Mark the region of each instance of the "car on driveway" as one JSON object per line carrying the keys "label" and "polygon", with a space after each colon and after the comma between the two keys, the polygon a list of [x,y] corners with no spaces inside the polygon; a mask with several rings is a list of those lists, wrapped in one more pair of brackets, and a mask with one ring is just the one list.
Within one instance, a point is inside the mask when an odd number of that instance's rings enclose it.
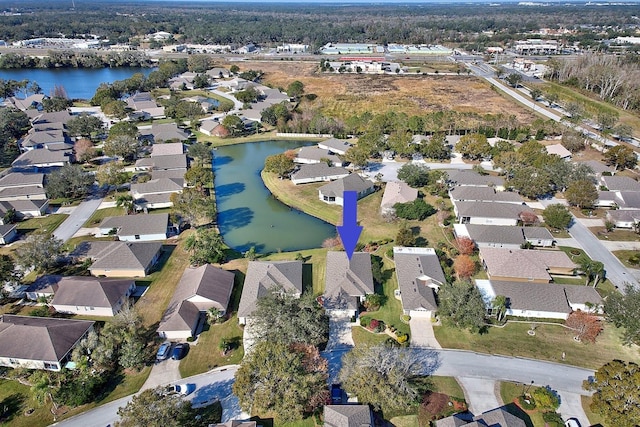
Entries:
{"label": "car on driveway", "polygon": [[334,405],[338,404],[342,404],[342,392],[341,388],[339,384],[332,384],[331,389],[331,403]]}
{"label": "car on driveway", "polygon": [[568,427],[581,427],[580,423],[574,418],[570,418],[565,422],[565,426]]}
{"label": "car on driveway", "polygon": [[172,343],[170,342],[165,342],[163,343],[162,343],[156,354],[156,361],[158,362],[166,359],[170,356]]}
{"label": "car on driveway", "polygon": [[181,360],[186,354],[188,350],[188,344],[184,343],[178,343],[174,348],[172,353],[171,355],[171,359],[176,360]]}
{"label": "car on driveway", "polygon": [[175,394],[187,395],[195,391],[196,385],[192,383],[185,384],[178,384],[166,386],[164,391],[164,395]]}

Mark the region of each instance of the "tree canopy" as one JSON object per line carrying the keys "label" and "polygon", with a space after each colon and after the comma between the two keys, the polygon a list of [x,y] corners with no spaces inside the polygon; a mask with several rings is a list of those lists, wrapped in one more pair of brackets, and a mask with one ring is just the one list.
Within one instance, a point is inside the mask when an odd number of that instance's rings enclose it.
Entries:
{"label": "tree canopy", "polygon": [[604,309],[608,320],[614,323],[615,326],[623,328],[623,342],[628,345],[633,344],[640,345],[640,290],[630,285],[626,285],[624,294],[616,292],[612,293],[605,301]]}
{"label": "tree canopy", "polygon": [[556,229],[563,229],[567,228],[570,224],[572,220],[572,216],[568,209],[564,205],[560,204],[552,204],[545,208],[542,214],[544,220],[547,225]]}
{"label": "tree canopy", "polygon": [[418,404],[419,395],[428,388],[429,384],[425,378],[430,374],[437,363],[437,355],[414,355],[410,349],[379,345],[375,346],[359,346],[355,347],[343,356],[339,378],[345,391],[357,395],[360,403],[372,405],[375,410],[392,411],[406,411]]}
{"label": "tree canopy", "polygon": [[451,284],[443,284],[438,294],[439,304],[439,313],[449,319],[455,325],[460,328],[467,329],[473,332],[478,332],[483,328],[486,314],[486,308],[481,294],[477,287],[467,281],[459,280]]}
{"label": "tree canopy", "polygon": [[577,180],[570,183],[565,191],[565,196],[570,205],[577,206],[582,209],[593,207],[598,199],[598,191],[591,181],[587,180]]}
{"label": "tree canopy", "polygon": [[192,407],[192,403],[176,394],[172,395],[163,395],[163,390],[160,386],[159,388],[143,390],[140,394],[134,395],[131,401],[125,406],[118,409],[118,415],[122,418],[116,425],[120,427],[159,427],[176,426],[194,427],[202,425],[202,421],[194,419],[196,414]]}
{"label": "tree canopy", "polygon": [[393,207],[395,210],[396,217],[411,220],[423,220],[429,216],[435,214],[437,210],[432,206],[426,203],[423,199],[419,198],[411,202],[403,203],[396,203]]}
{"label": "tree canopy", "polygon": [[397,175],[399,180],[403,181],[410,186],[416,188],[425,186],[430,183],[430,171],[428,167],[424,165],[415,164],[411,163],[405,163],[398,171]]}
{"label": "tree canopy", "polygon": [[321,308],[312,296],[305,296],[298,298],[278,289],[274,289],[263,297],[258,299],[257,307],[252,314],[252,325],[257,341],[280,342],[286,344],[302,343],[321,347],[325,345],[328,339],[329,329],[329,320],[322,307]]}
{"label": "tree canopy", "polygon": [[215,220],[216,214],[216,206],[212,199],[197,188],[186,188],[180,193],[171,194],[170,199],[173,204],[172,211],[178,214],[184,222],[194,226],[199,226],[208,224]]}
{"label": "tree canopy", "polygon": [[595,412],[605,417],[609,425],[618,426],[631,426],[640,425],[640,380],[640,366],[635,363],[618,360],[613,360],[597,370],[592,381],[585,381],[584,388],[594,392],[590,409]]}
{"label": "tree canopy", "polygon": [[269,156],[265,159],[265,163],[264,170],[267,172],[275,173],[281,178],[286,176],[294,169],[295,165],[293,159],[289,156],[284,153]]}
{"label": "tree canopy", "polygon": [[37,271],[44,271],[52,267],[57,264],[59,258],[63,252],[63,242],[52,235],[41,233],[33,233],[26,238],[23,244],[18,247],[16,251],[16,260],[18,265],[25,269],[32,268]]}
{"label": "tree canopy", "polygon": [[74,165],[68,164],[53,172],[47,176],[45,189],[49,198],[64,198],[79,199],[83,198],[89,193],[94,181],[93,175],[86,173],[80,165]]}
{"label": "tree canopy", "polygon": [[244,358],[240,367],[236,373],[232,391],[238,397],[241,408],[256,413],[273,413],[280,423],[300,419],[325,403],[329,396],[326,388],[327,372],[327,364],[314,347],[288,345],[282,342],[269,342],[263,341],[257,343]]}
{"label": "tree canopy", "polygon": [[190,259],[190,263],[195,266],[199,266],[208,263],[221,263],[225,258],[225,246],[221,236],[214,228],[200,228],[195,233],[190,235],[185,241],[185,249],[191,253]]}
{"label": "tree canopy", "polygon": [[635,167],[638,161],[634,151],[629,147],[621,145],[609,148],[604,154],[604,157],[607,164],[614,167],[617,170],[631,169]]}

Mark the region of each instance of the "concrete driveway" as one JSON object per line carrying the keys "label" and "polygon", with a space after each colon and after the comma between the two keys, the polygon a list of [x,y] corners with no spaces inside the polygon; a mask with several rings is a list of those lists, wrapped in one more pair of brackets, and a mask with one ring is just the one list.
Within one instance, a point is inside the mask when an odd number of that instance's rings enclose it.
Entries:
{"label": "concrete driveway", "polygon": [[339,349],[347,349],[353,347],[354,343],[351,329],[353,325],[350,321],[351,316],[347,315],[336,315],[334,314],[329,316],[329,338],[326,351],[331,351]]}
{"label": "concrete driveway", "polygon": [[496,393],[498,382],[491,380],[477,378],[463,377],[457,377],[456,379],[463,389],[469,409],[474,415],[479,415],[490,410],[494,409],[503,405],[503,403],[499,397],[499,393]]}
{"label": "concrete driveway", "polygon": [[182,378],[179,371],[179,367],[180,361],[174,360],[169,358],[154,365],[149,376],[141,389],[141,391],[159,386],[166,383],[178,381]]}
{"label": "concrete driveway", "polygon": [[580,425],[585,427],[591,425],[583,409],[581,401],[581,395],[569,392],[561,391],[560,396],[561,403],[558,411],[564,420],[571,418],[576,418],[580,423]]}
{"label": "concrete driveway", "polygon": [[432,320],[429,318],[412,317],[409,322],[411,333],[411,347],[429,347],[438,349],[442,348],[436,339],[434,334]]}
{"label": "concrete driveway", "polygon": [[68,240],[77,232],[101,204],[103,199],[101,198],[90,198],[79,205],[72,211],[67,219],[54,231],[53,235],[64,242]]}

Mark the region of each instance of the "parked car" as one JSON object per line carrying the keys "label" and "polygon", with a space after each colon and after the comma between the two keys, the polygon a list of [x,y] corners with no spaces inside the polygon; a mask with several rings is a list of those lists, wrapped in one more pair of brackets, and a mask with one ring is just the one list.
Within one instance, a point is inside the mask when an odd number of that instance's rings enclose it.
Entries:
{"label": "parked car", "polygon": [[565,422],[565,426],[568,427],[581,427],[580,423],[574,418],[570,418]]}
{"label": "parked car", "polygon": [[178,384],[166,386],[164,393],[164,395],[175,394],[187,395],[195,391],[196,385],[192,383],[185,384]]}
{"label": "parked car", "polygon": [[332,384],[331,389],[331,403],[334,404],[342,404],[342,391],[339,384]]}
{"label": "parked car", "polygon": [[188,344],[184,343],[178,343],[174,348],[171,357],[174,360],[181,360],[186,354],[188,350]]}
{"label": "parked car", "polygon": [[172,344],[171,342],[165,342],[163,343],[162,343],[156,354],[156,361],[160,361],[164,360],[168,358],[171,352],[171,348]]}

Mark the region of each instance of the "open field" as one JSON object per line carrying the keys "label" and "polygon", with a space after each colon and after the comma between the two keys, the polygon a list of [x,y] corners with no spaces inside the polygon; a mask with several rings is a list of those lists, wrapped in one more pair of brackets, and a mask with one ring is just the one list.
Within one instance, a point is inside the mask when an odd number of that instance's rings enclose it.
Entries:
{"label": "open field", "polygon": [[589,229],[599,240],[620,241],[639,242],[637,247],[640,247],[640,234],[637,233],[631,230],[621,229],[615,229],[611,232],[607,232],[605,227],[589,227]]}
{"label": "open field", "polygon": [[319,96],[315,102],[326,115],[341,119],[365,112],[380,113],[391,111],[412,115],[440,111],[454,110],[460,112],[469,112],[481,114],[493,114],[516,115],[519,120],[528,123],[535,119],[535,115],[512,101],[502,97],[490,88],[489,84],[477,78],[465,76],[404,75],[400,76],[326,73],[322,74],[316,72],[319,65],[315,62],[288,62],[244,61],[241,69],[258,69],[264,72],[263,83],[275,87],[285,88],[292,82],[299,79],[305,86],[305,93],[312,93]]}
{"label": "open field", "polygon": [[124,208],[120,207],[110,207],[112,208],[107,208],[96,210],[91,216],[85,223],[82,227],[90,228],[98,226],[106,217],[113,216],[120,216],[125,214]]}
{"label": "open field", "polygon": [[[480,335],[457,329],[448,325],[444,321],[442,326],[434,326],[435,336],[443,348],[451,348],[471,350],[483,353],[525,357],[562,363],[589,368],[596,369],[613,359],[630,360],[638,360],[638,348],[624,347],[621,340],[621,331],[610,324],[606,322],[604,330],[597,340],[595,344],[582,343],[573,341],[573,332],[561,325],[539,324],[535,331],[535,336],[531,336],[526,333],[530,328],[530,322],[516,323],[510,320],[505,327],[490,327],[487,333]],[[564,351],[566,357],[563,362],[561,355]]]}

